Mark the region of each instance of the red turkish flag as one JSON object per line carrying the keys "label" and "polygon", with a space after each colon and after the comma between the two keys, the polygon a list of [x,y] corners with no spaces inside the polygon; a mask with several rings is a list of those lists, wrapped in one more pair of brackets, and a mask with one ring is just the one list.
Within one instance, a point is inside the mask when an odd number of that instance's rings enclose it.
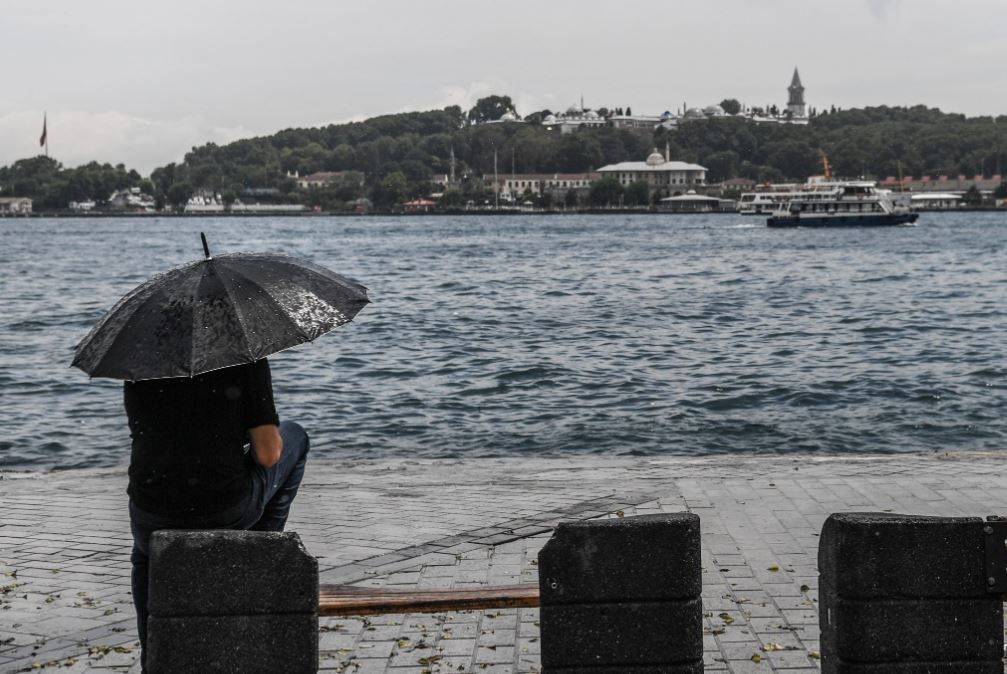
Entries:
{"label": "red turkish flag", "polygon": [[47,126],[46,115],[44,115],[43,129],[39,141],[40,148],[46,144],[47,136]]}

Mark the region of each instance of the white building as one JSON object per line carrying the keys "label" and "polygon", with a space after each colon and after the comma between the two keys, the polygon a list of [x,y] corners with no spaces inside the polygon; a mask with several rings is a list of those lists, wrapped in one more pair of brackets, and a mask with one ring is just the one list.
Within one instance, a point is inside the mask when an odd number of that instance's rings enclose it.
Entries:
{"label": "white building", "polygon": [[[524,174],[500,175],[497,180],[497,187],[501,199],[508,201],[517,201],[523,199],[526,193],[537,196],[546,192],[563,193],[571,189],[578,190],[588,190],[593,182],[599,179],[600,174],[592,172],[571,174],[564,173],[544,174]],[[493,175],[486,175],[483,182],[493,188]]]}
{"label": "white building", "polygon": [[524,120],[520,119],[513,111],[506,111],[499,119],[493,120],[488,120],[482,123],[486,124],[509,123],[524,123]]}
{"label": "white building", "polygon": [[571,133],[582,127],[598,127],[607,125],[606,120],[592,110],[585,110],[572,105],[565,113],[548,115],[542,120],[542,124],[551,130],[557,128],[563,134]]}
{"label": "white building", "polygon": [[960,194],[943,192],[935,192],[933,193],[924,193],[912,194],[910,198],[911,202],[913,208],[919,210],[938,210],[958,208],[961,204],[964,197]]}
{"label": "white building", "polygon": [[643,162],[623,162],[602,167],[597,172],[603,177],[614,177],[621,185],[626,186],[639,181],[646,182],[652,192],[671,194],[705,186],[707,168],[700,165],[670,160],[655,149]]}
{"label": "white building", "polygon": [[641,129],[652,130],[671,116],[671,112],[667,112],[660,116],[636,115],[613,115],[608,118],[609,123],[615,128]]}
{"label": "white building", "polygon": [[342,174],[342,172],[317,172],[306,176],[300,177],[293,176],[300,188],[305,189],[321,187],[338,179]]}
{"label": "white building", "polygon": [[28,214],[32,212],[32,206],[33,202],[31,198],[21,197],[0,197],[0,215],[15,214]]}
{"label": "white building", "polygon": [[[120,208],[132,210],[142,210],[153,211],[155,208],[155,201],[153,196],[142,193],[138,186],[115,191],[109,197],[107,201],[109,206],[115,208]],[[77,210],[89,210],[94,207],[87,207],[88,202],[76,202],[76,208],[72,201],[69,208]]]}

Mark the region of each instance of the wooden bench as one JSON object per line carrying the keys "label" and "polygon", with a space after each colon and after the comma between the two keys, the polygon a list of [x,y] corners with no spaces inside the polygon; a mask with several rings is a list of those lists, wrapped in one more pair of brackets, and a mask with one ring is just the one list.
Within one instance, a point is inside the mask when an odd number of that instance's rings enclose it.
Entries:
{"label": "wooden bench", "polygon": [[397,589],[374,588],[330,584],[319,586],[319,616],[342,616],[451,611],[476,610],[499,608],[522,608],[539,606],[539,588],[537,584],[524,584],[505,586],[486,586],[457,589]]}

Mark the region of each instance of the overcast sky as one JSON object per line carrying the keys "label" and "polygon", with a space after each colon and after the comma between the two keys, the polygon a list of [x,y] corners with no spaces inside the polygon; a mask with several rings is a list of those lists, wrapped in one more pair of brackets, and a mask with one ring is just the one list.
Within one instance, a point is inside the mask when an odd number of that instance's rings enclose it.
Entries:
{"label": "overcast sky", "polygon": [[5,0],[0,28],[3,88],[0,97],[0,166],[38,153],[43,111],[47,111],[51,155],[70,167],[93,159],[126,164],[146,175],[154,167],[179,160],[191,146],[402,111],[433,109],[456,103],[464,108],[490,93],[510,94],[522,114],[543,108],[566,109],[583,95],[586,107],[621,106],[646,114],[714,103],[731,96],[751,105],[784,104],[793,67],[799,67],[810,106],[922,105],[974,115],[1007,113],[1003,0],[696,0],[692,1],[520,0],[498,3],[473,0],[286,0],[282,2],[219,0],[152,2],[98,0]]}

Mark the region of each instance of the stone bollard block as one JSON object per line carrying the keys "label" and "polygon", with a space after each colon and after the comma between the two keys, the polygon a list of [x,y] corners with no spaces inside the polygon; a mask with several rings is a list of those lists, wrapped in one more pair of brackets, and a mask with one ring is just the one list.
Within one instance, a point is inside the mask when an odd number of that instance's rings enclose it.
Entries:
{"label": "stone bollard block", "polygon": [[984,564],[985,539],[984,522],[980,518],[911,516],[883,513],[847,513],[830,515],[823,528],[819,545],[821,654],[823,674],[862,674],[888,672],[904,674],[944,673],[1003,674],[1003,610],[1000,596],[988,594]]}
{"label": "stone bollard block", "polygon": [[695,674],[703,671],[700,528],[699,517],[688,512],[613,519],[561,523],[539,554],[541,657],[544,673],[582,672],[589,674]]}
{"label": "stone bollard block", "polygon": [[296,533],[202,530],[198,531],[158,531],[151,536],[147,668],[153,674],[161,672],[316,672],[318,667],[318,562],[306,552]]}

